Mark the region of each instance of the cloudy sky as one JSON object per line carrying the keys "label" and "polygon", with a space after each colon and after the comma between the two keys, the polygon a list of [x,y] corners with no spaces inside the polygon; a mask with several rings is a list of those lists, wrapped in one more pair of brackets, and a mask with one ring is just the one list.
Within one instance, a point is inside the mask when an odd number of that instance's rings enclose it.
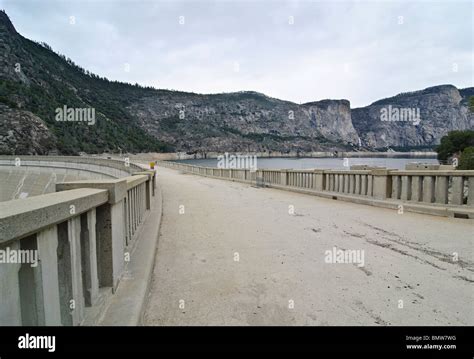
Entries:
{"label": "cloudy sky", "polygon": [[214,1],[110,0],[79,1],[25,0],[0,0],[0,7],[6,10],[17,30],[26,37],[48,43],[54,50],[67,56],[84,68],[111,79],[170,89],[207,93],[253,90],[275,97],[300,103],[330,98],[351,100],[352,107],[364,106],[378,99],[400,93],[448,83],[461,88],[473,86],[473,1],[416,2],[398,1],[248,1],[218,0]]}

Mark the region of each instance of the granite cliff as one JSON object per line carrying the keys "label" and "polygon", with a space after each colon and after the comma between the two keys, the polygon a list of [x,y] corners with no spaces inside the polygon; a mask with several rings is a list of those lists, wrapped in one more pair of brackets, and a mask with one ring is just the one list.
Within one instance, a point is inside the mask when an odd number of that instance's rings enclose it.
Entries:
{"label": "granite cliff", "polygon": [[[93,153],[106,151],[141,152],[161,152],[182,151],[191,153],[212,151],[216,152],[251,151],[261,152],[270,151],[290,152],[370,150],[393,148],[432,148],[449,130],[474,128],[473,114],[468,111],[467,100],[474,93],[474,88],[458,90],[452,85],[438,86],[381,100],[363,108],[352,109],[348,100],[325,100],[299,104],[273,98],[252,91],[207,95],[158,89],[113,81],[95,75],[75,64],[71,59],[55,53],[47,44],[34,42],[23,37],[16,30],[5,12],[0,11],[0,154],[76,154],[83,151]],[[419,124],[381,120],[381,109],[388,106],[419,109],[421,120]],[[57,121],[56,110],[65,106],[75,109],[95,109],[94,126],[79,122]]]}
{"label": "granite cliff", "polygon": [[[393,97],[377,101],[366,107],[353,109],[351,112],[353,124],[364,145],[370,148],[432,148],[439,143],[442,136],[453,130],[474,129],[474,115],[468,108],[468,98],[473,95],[474,87],[460,90],[451,85],[441,85],[414,92],[403,93]],[[398,117],[383,120],[382,114],[388,112],[389,109],[394,113],[404,110],[415,110],[419,115],[416,120]]]}

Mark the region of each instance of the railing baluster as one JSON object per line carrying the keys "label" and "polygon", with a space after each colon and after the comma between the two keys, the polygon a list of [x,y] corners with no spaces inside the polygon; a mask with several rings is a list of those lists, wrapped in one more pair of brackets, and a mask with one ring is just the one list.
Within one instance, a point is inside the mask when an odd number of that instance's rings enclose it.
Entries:
{"label": "railing baluster", "polygon": [[452,179],[452,191],[451,204],[457,205],[461,205],[463,204],[464,184],[463,177],[461,176],[453,176]]}

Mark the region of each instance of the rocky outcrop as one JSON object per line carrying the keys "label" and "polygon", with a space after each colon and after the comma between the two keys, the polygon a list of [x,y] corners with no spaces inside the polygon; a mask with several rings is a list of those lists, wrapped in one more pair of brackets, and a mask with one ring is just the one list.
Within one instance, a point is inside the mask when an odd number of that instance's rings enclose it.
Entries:
{"label": "rocky outcrop", "polygon": [[[441,137],[453,130],[474,129],[474,118],[467,105],[467,101],[472,89],[459,90],[451,85],[441,85],[414,92],[400,94],[396,96],[378,101],[364,108],[357,108],[352,110],[352,122],[362,140],[363,145],[372,148],[385,148],[389,147],[410,148],[431,148],[440,143]],[[406,114],[415,114],[415,116],[402,116],[402,111]],[[398,116],[387,117],[390,113],[395,116],[398,111]]]}
{"label": "rocky outcrop", "polygon": [[336,142],[341,140],[347,142],[352,145],[358,143],[358,135],[352,123],[351,116],[350,102],[346,100],[323,100],[321,101],[307,103],[302,106],[306,116],[310,117],[312,122],[316,125],[317,130],[326,138]]}
{"label": "rocky outcrop", "polygon": [[41,119],[30,112],[16,109],[11,109],[4,105],[0,104],[0,154],[46,155],[56,148],[55,139],[48,128]]}
{"label": "rocky outcrop", "polygon": [[343,100],[327,100],[301,105],[268,97],[257,92],[246,92],[212,95],[200,95],[185,93],[175,93],[171,95],[159,91],[155,96],[143,98],[127,108],[147,132],[151,133],[162,141],[172,143],[174,147],[182,151],[284,151],[318,151],[322,150],[349,149],[357,142],[357,134],[351,122],[349,101]]}
{"label": "rocky outcrop", "polygon": [[[286,154],[299,152],[369,150],[391,147],[408,149],[417,148],[433,148],[448,131],[474,128],[473,114],[468,111],[468,98],[474,94],[474,88],[459,90],[450,85],[439,86],[378,101],[369,106],[351,110],[349,100],[328,100],[299,104],[272,98],[256,92],[241,92],[209,95],[163,90],[110,81],[90,73],[64,56],[54,53],[48,45],[32,42],[17,33],[5,12],[0,12],[0,152],[9,154],[44,153],[55,151],[61,154],[76,154],[82,151],[90,153],[107,151],[122,152],[178,152],[196,153],[249,151],[263,153],[277,152]],[[94,109],[96,116],[93,126],[55,120],[55,111],[62,107]],[[385,109],[419,109],[421,121],[384,121],[380,113]]]}

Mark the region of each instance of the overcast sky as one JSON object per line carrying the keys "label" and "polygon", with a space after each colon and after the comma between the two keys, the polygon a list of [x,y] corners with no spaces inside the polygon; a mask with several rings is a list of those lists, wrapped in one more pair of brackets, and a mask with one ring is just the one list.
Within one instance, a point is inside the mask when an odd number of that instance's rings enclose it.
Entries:
{"label": "overcast sky", "polygon": [[350,100],[352,107],[364,106],[378,99],[439,84],[452,84],[460,88],[473,86],[473,1],[456,2],[352,1],[218,1],[96,0],[92,1],[0,0],[0,7],[6,10],[18,32],[28,38],[48,43],[55,51],[66,55],[82,67],[106,78],[162,88],[207,93],[253,90],[274,97],[301,103],[329,98]]}

